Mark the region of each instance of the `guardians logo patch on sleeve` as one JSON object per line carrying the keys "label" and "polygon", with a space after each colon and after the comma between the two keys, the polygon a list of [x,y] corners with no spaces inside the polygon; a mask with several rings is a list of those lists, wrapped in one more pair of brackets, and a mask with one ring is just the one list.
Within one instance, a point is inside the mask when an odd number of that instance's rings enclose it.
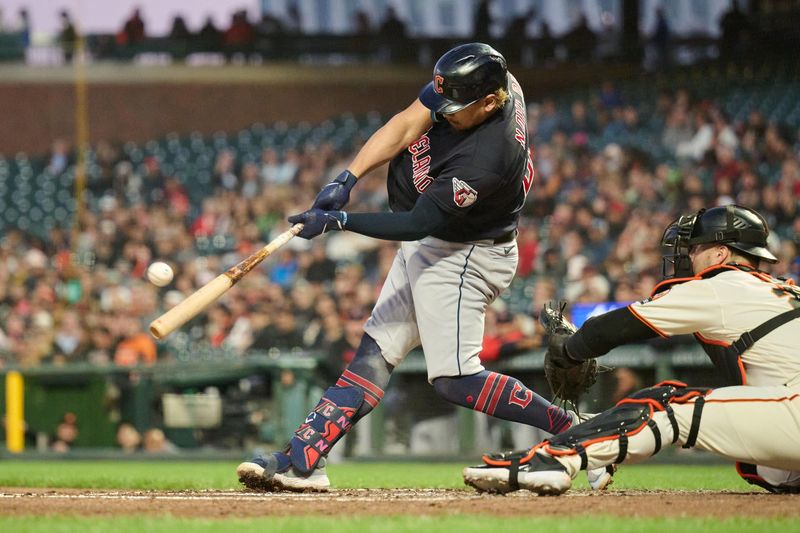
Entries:
{"label": "guardians logo patch on sleeve", "polygon": [[467,207],[475,203],[477,196],[477,192],[465,182],[453,176],[452,180],[453,186],[454,202],[460,207]]}

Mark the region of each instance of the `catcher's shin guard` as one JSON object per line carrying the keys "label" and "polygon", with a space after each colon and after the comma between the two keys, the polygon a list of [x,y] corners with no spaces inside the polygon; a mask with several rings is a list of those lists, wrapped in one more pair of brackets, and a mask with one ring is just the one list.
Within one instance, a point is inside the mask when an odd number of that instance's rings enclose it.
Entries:
{"label": "catcher's shin guard", "polygon": [[[554,457],[574,455],[580,456],[581,462],[580,469],[587,469],[589,461],[586,449],[588,446],[606,441],[618,441],[618,453],[607,464],[621,464],[628,458],[629,446],[629,438],[636,436],[646,427],[652,432],[654,439],[654,448],[647,455],[652,455],[660,451],[664,437],[661,430],[652,416],[657,412],[665,412],[672,431],[672,443],[676,442],[679,436],[679,428],[670,403],[683,403],[693,398],[700,399],[712,389],[700,388],[690,388],[681,382],[673,381],[665,381],[653,387],[641,390],[620,401],[616,406],[541,443],[528,451],[510,455],[504,454],[487,455],[482,458],[486,464],[492,466],[511,466],[514,462],[521,465],[531,460],[538,449]],[[696,438],[700,415],[695,415],[687,442]],[[695,413],[700,413],[701,409],[695,408]]]}
{"label": "catcher's shin guard", "polygon": [[612,464],[622,464],[629,457],[629,439],[637,435],[646,427],[652,432],[654,442],[652,451],[645,451],[637,447],[636,460],[658,453],[663,445],[664,437],[654,417],[655,412],[665,412],[672,432],[671,443],[675,443],[679,437],[679,427],[670,403],[684,403],[693,398],[697,398],[696,403],[701,408],[695,410],[695,415],[685,447],[692,447],[696,438],[703,402],[703,396],[712,389],[706,388],[691,388],[682,382],[674,381],[664,381],[652,387],[641,390],[618,402],[616,406],[577,426],[544,442],[542,450],[553,456],[580,455],[581,461],[580,469],[586,469],[588,465],[587,446],[606,441],[617,441],[618,453]]}
{"label": "catcher's shin guard", "polygon": [[357,387],[346,387],[334,386],[326,390],[315,409],[306,417],[305,421],[296,431],[290,442],[288,454],[294,467],[302,473],[308,473],[312,472],[321,458],[327,455],[333,445],[348,432],[352,425],[354,416],[364,401],[364,391]]}

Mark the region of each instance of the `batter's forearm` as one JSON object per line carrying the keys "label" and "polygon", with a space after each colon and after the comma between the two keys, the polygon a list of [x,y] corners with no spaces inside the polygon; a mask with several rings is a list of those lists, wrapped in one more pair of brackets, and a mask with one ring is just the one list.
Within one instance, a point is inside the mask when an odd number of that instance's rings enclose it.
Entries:
{"label": "batter's forearm", "polygon": [[369,138],[348,167],[351,172],[359,177],[363,176],[393,158],[430,128],[433,123],[430,116],[430,111],[421,104],[419,100],[415,100],[410,106],[393,117]]}
{"label": "batter's forearm", "polygon": [[578,331],[568,339],[565,345],[568,356],[576,362],[580,362],[604,355],[614,348],[626,344],[644,341],[658,336],[653,330],[638,319],[629,309],[625,307],[588,319]]}
{"label": "batter's forearm", "polygon": [[371,237],[396,241],[410,241],[422,239],[447,223],[448,215],[426,196],[422,196],[418,200],[412,211],[405,212],[361,213],[348,213],[345,229]]}

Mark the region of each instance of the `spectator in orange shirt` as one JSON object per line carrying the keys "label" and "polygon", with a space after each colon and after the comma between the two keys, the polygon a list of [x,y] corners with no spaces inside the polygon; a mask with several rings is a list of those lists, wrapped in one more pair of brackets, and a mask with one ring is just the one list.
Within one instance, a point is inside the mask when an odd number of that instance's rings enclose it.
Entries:
{"label": "spectator in orange shirt", "polygon": [[115,364],[119,366],[135,366],[141,364],[152,365],[157,360],[157,350],[156,345],[152,338],[146,333],[145,333],[139,320],[133,317],[130,317],[125,320],[126,336],[118,344],[115,352],[114,359]]}

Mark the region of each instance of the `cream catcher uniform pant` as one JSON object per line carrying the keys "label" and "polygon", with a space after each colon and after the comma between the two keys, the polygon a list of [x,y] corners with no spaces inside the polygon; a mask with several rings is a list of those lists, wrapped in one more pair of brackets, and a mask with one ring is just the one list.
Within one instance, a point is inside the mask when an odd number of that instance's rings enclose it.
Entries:
{"label": "cream catcher uniform pant", "polygon": [[[718,388],[706,395],[695,447],[715,453],[730,460],[758,465],[758,474],[773,485],[787,484],[796,486],[800,480],[800,383],[786,386],[737,386]],[[636,463],[647,459],[653,454],[655,447],[654,433],[646,427],[635,435],[629,437],[628,452],[625,463]],[[619,439],[613,439],[585,446],[589,469],[614,463],[619,451]],[[679,428],[679,437],[676,444],[683,445],[688,438],[696,399],[683,404],[671,403]],[[669,445],[674,437],[672,428],[666,412],[656,412],[653,417],[661,433],[662,448]],[[575,477],[580,469],[581,460],[578,455],[556,457],[566,467],[570,476]]]}
{"label": "cream catcher uniform pant", "polygon": [[490,241],[478,241],[470,243],[454,243],[427,236],[419,241],[403,242],[398,251],[374,309],[363,330],[377,342],[386,361],[393,366],[399,365],[411,350],[422,345],[425,357],[429,382],[438,377],[467,376],[484,370],[479,358],[483,340],[485,309],[510,283],[516,271],[518,253],[515,241],[495,245]]}

